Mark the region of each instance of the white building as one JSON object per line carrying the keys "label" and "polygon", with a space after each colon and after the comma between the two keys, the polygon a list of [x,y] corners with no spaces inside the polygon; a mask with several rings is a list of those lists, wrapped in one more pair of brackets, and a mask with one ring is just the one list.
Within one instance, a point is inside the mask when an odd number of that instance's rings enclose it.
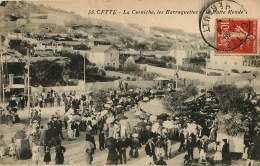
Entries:
{"label": "white building", "polygon": [[222,55],[216,55],[214,50],[211,50],[210,53],[210,61],[208,64],[208,68],[216,69],[227,70],[236,69],[241,72],[243,71],[254,70],[258,67],[260,66],[260,59],[255,56],[250,55],[246,56],[240,55],[226,55],[220,56]]}
{"label": "white building", "polygon": [[196,47],[189,43],[179,42],[177,43],[176,43],[171,47],[170,52],[170,56],[171,56],[175,57],[176,61],[176,64],[181,66],[185,64],[187,62],[188,58],[190,58],[194,56],[195,56],[196,52],[197,52]]}
{"label": "white building", "polygon": [[89,52],[88,58],[90,62],[95,63],[97,67],[104,68],[108,66],[110,67],[119,68],[119,52],[114,46],[110,45],[100,45],[96,46],[93,46]]}
{"label": "white building", "polygon": [[61,43],[58,43],[52,40],[41,40],[43,41],[39,41],[38,43],[34,48],[36,51],[41,50],[51,50],[55,53],[61,51],[63,47]]}

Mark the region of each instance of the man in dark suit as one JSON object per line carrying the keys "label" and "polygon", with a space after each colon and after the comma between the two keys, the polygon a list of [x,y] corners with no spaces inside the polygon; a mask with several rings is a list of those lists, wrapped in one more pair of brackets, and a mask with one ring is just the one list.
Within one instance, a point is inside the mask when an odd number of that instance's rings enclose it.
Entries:
{"label": "man in dark suit", "polygon": [[192,139],[191,135],[188,139],[187,144],[188,155],[190,160],[193,160],[193,154],[194,144],[192,140]]}
{"label": "man in dark suit", "polygon": [[153,139],[149,139],[145,147],[146,156],[147,154],[150,158],[150,164],[149,162],[150,165],[153,164],[154,161],[156,161],[155,148],[155,146],[152,140]]}
{"label": "man in dark suit", "polygon": [[184,145],[185,141],[185,137],[184,132],[182,129],[181,131],[179,139],[180,141],[180,146],[178,150],[180,152],[182,148],[185,150],[185,146]]}

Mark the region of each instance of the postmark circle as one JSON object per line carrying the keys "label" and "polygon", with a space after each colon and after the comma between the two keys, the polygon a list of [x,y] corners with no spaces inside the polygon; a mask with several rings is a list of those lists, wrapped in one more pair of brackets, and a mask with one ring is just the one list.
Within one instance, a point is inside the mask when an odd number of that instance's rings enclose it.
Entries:
{"label": "postmark circle", "polygon": [[199,30],[202,38],[209,46],[213,48],[217,51],[221,51],[226,52],[231,51],[239,47],[244,43],[245,43],[249,36],[250,28],[250,20],[243,17],[248,13],[243,6],[235,1],[231,0],[219,0],[217,1],[213,1],[208,3],[204,5],[200,13],[199,18]]}

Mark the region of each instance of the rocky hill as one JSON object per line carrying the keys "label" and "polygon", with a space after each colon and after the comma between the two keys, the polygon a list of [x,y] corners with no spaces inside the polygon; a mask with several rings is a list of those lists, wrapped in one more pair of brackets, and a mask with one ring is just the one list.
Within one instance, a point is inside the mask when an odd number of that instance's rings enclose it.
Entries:
{"label": "rocky hill", "polygon": [[[186,36],[190,36],[190,40],[196,38],[196,36],[188,34],[181,30],[157,27],[151,27],[148,34],[144,32],[144,27],[140,26],[141,25],[130,24],[127,26],[117,22],[113,22],[96,19],[85,18],[74,13],[48,7],[41,5],[37,5],[22,1],[16,2],[10,1],[5,7],[5,25],[3,29],[2,28],[2,33],[14,32],[38,34],[43,35],[47,33],[67,33],[68,28],[76,27],[84,32],[91,34],[96,38],[109,41],[110,42],[121,47],[137,49],[141,47],[146,50],[152,50],[156,49],[167,50],[171,47],[174,42],[184,40],[175,36],[181,34],[182,38],[186,38]],[[37,17],[43,19],[35,19],[32,15]],[[161,48],[158,44],[164,44]]]}

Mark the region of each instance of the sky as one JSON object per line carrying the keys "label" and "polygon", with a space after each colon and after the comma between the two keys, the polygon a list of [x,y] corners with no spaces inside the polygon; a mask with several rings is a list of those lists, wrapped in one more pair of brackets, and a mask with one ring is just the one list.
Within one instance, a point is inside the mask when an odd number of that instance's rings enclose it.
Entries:
{"label": "sky", "polygon": [[[133,14],[125,15],[121,13],[125,10],[131,11],[134,10],[151,10],[157,12],[157,10],[161,10],[165,12],[167,10],[177,11],[182,10],[189,11],[191,10],[196,11],[200,11],[201,6],[204,2],[209,0],[35,0],[31,3],[38,4],[42,4],[46,6],[51,6],[51,7],[73,12],[82,16],[90,18],[96,18],[109,21],[115,21],[120,22],[125,24],[130,23],[135,23],[144,26],[158,26],[162,27],[182,29],[187,32],[192,33],[199,33],[198,14],[177,15],[175,14],[167,14],[157,15],[159,14],[151,15]],[[245,17],[256,18],[260,19],[260,10],[257,9],[260,4],[260,0],[249,0],[245,1],[241,0],[235,0],[239,3],[249,12]],[[95,12],[98,10],[116,10],[122,14],[116,13],[115,15],[110,14],[104,15],[97,15],[99,14],[91,15],[88,14],[89,10],[95,10]]]}

